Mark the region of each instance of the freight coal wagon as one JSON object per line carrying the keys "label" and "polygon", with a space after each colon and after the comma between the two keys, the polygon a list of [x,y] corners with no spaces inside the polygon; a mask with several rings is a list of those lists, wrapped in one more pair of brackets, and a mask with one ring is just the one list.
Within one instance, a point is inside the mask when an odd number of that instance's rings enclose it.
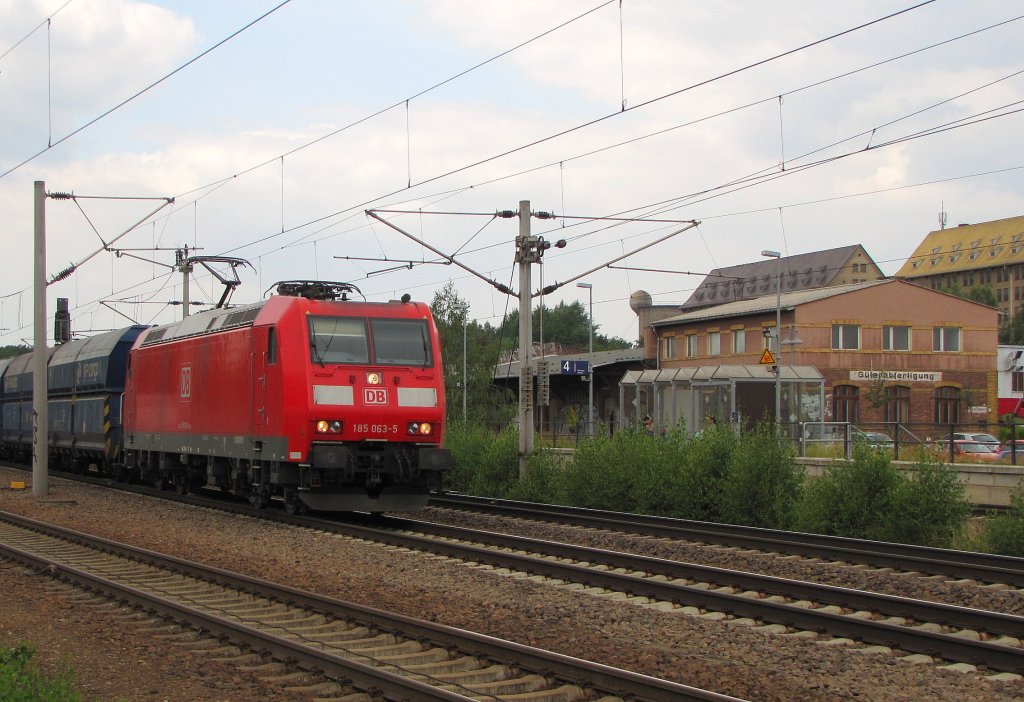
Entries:
{"label": "freight coal wagon", "polygon": [[[48,427],[50,462],[56,469],[83,473],[89,466],[107,467],[122,459],[123,439],[120,417],[129,351],[146,326],[133,326],[128,328],[101,334],[85,339],[72,341],[47,351]],[[33,353],[28,353],[0,363],[0,404],[2,408],[0,432],[0,449],[7,458],[24,463],[31,462],[33,414]]]}
{"label": "freight coal wagon", "polygon": [[[280,499],[288,510],[381,511],[420,509],[451,463],[451,453],[443,447],[445,399],[438,333],[428,306],[408,299],[378,304],[348,299],[357,290],[349,284],[318,281],[290,281],[276,285],[277,293],[258,303],[194,314],[174,324],[117,331],[118,344],[131,343],[123,369],[123,397],[108,377],[103,415],[110,423],[104,441],[114,441],[103,454],[90,453],[91,466],[125,481],[141,481],[186,492],[212,487],[248,499],[258,507]],[[28,363],[11,378],[19,403],[31,405],[31,373]],[[24,446],[24,407],[8,412],[5,393],[3,438],[7,447],[7,415],[18,416],[18,434]],[[50,390],[51,427],[61,399]],[[8,363],[3,388],[9,387],[7,375],[23,356]],[[73,433],[61,441],[80,444],[82,438]],[[60,346],[51,358],[51,365],[64,348]]]}

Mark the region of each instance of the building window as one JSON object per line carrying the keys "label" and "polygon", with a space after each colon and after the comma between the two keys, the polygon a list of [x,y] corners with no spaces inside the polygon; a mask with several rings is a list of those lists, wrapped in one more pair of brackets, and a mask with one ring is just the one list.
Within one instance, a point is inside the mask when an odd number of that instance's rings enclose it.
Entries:
{"label": "building window", "polygon": [[720,332],[708,332],[708,355],[713,356],[721,355],[721,348],[720,339],[721,337]]}
{"label": "building window", "polygon": [[935,389],[935,408],[934,421],[939,424],[958,424],[960,421],[960,390],[954,387],[940,387]]}
{"label": "building window", "polygon": [[1015,370],[1011,372],[1011,391],[1016,392],[1024,392],[1024,371],[1020,370]]}
{"label": "building window", "polygon": [[885,402],[884,403],[884,421],[889,422],[894,422],[905,423],[909,420],[910,412],[910,388],[906,386],[895,385],[886,387],[884,391]]}
{"label": "building window", "polygon": [[664,337],[662,341],[662,359],[669,360],[675,358],[676,352],[675,344],[676,340],[674,336]]}
{"label": "building window", "polygon": [[860,347],[860,329],[859,325],[847,324],[832,324],[832,350],[858,350]]}
{"label": "building window", "polygon": [[734,354],[740,354],[745,353],[746,330],[734,330],[732,333],[732,350]]}
{"label": "building window", "polygon": [[937,352],[959,352],[961,347],[959,327],[936,327],[933,331],[933,350]]}
{"label": "building window", "polygon": [[836,385],[833,390],[833,420],[839,422],[847,422],[856,423],[858,420],[858,411],[859,389],[857,386],[849,385]]}
{"label": "building window", "polygon": [[688,358],[693,358],[697,357],[697,337],[694,333],[686,336],[686,354]]}
{"label": "building window", "polygon": [[883,325],[883,350],[892,351],[910,351],[911,330],[911,326],[893,326]]}

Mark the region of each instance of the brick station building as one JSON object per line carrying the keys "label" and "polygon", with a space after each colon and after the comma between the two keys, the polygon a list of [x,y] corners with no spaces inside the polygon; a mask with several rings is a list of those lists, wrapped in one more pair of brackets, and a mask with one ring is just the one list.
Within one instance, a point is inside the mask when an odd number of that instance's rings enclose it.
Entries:
{"label": "brick station building", "polygon": [[[897,422],[921,438],[942,432],[951,424],[980,424],[997,420],[996,355],[999,310],[893,278],[852,284],[775,294],[774,284],[770,293],[755,298],[726,303],[658,319],[646,315],[642,303],[633,307],[639,315],[647,364],[663,369],[708,366],[760,368],[765,347],[779,348],[774,342],[777,307],[781,316],[782,422],[825,421],[863,423]],[[824,377],[824,403],[785,400],[786,396],[801,397],[794,383],[791,394],[786,391],[787,369],[811,366]],[[762,402],[760,407],[747,407],[745,416],[774,416],[774,402]],[[650,301],[650,296],[638,290],[633,300]]]}

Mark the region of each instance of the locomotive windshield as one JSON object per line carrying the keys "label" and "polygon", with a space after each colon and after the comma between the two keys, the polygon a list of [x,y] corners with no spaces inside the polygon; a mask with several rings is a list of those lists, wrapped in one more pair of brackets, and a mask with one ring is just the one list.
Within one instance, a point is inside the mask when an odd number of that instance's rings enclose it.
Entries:
{"label": "locomotive windshield", "polygon": [[310,317],[311,348],[313,361],[320,364],[333,363],[369,363],[369,350],[365,320],[360,318],[328,317]]}
{"label": "locomotive windshield", "polygon": [[396,365],[431,366],[433,362],[426,320],[375,319],[371,321],[375,362],[382,365]]}
{"label": "locomotive windshield", "polygon": [[[311,316],[309,320],[312,361],[321,364],[354,364],[432,366],[433,358],[429,340],[429,331],[425,320],[379,319],[366,320],[361,318]],[[367,322],[371,328],[368,335]]]}

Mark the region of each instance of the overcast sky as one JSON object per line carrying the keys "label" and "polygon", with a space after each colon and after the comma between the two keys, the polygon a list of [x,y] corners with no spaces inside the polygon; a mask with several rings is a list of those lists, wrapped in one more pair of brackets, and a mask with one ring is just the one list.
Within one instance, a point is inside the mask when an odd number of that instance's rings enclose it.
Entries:
{"label": "overcast sky", "polygon": [[[990,0],[775,2],[454,0],[433,2],[312,0],[264,1],[0,0],[0,233],[6,266],[0,281],[0,346],[32,339],[33,181],[45,181],[47,191],[105,198],[175,198],[152,218],[159,199],[46,200],[48,273],[85,261],[74,274],[47,289],[50,317],[57,297],[69,297],[76,334],[180,318],[181,274],[171,272],[176,247],[251,261],[232,302],[256,302],[275,281],[310,278],[352,282],[373,302],[409,294],[428,302],[449,280],[471,305],[470,317],[495,324],[519,303],[458,267],[429,264],[400,267],[372,259],[438,261],[434,253],[362,213],[367,208],[422,210],[423,214],[382,216],[482,275],[519,290],[513,262],[517,220],[467,215],[517,208],[520,200],[569,219],[532,220],[532,232],[568,245],[547,251],[543,284],[565,281],[654,242],[684,224],[580,219],[614,217],[701,221],[698,226],[582,278],[593,285],[594,318],[603,333],[635,340],[638,327],[627,302],[632,292],[646,289],[657,304],[682,303],[710,269],[758,260],[763,248],[794,254],[861,243],[886,274],[894,273],[945,212],[948,227],[1024,215],[1022,19],[1020,2]],[[192,286],[192,299],[215,301],[222,291],[201,271]],[[546,298],[548,305],[590,298],[572,282]]]}

